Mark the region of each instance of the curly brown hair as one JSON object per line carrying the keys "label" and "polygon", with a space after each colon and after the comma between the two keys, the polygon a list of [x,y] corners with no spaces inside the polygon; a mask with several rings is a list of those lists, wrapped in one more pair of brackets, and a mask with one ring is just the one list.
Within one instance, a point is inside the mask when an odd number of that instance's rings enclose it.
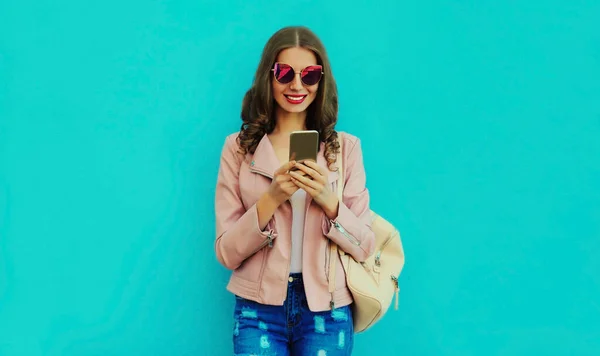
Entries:
{"label": "curly brown hair", "polygon": [[246,93],[243,99],[241,114],[242,124],[238,139],[241,154],[254,153],[258,144],[265,134],[271,133],[275,127],[275,104],[272,93],[271,80],[271,70],[280,52],[285,49],[293,47],[301,47],[311,50],[317,58],[317,63],[323,66],[324,75],[321,80],[315,100],[307,108],[306,125],[307,129],[319,131],[319,140],[325,143],[325,150],[324,155],[331,170],[335,162],[339,147],[337,140],[338,135],[335,129],[338,112],[338,103],[337,88],[326,51],[320,39],[308,28],[301,26],[290,26],[281,29],[272,35],[266,44],[251,87]]}

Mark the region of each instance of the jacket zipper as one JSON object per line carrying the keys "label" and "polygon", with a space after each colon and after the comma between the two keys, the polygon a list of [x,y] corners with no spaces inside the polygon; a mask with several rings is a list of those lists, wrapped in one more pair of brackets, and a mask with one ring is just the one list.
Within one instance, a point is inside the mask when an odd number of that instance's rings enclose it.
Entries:
{"label": "jacket zipper", "polygon": [[326,276],[326,279],[329,280],[329,265],[330,247],[330,242],[328,238],[326,245],[325,254],[325,263],[324,268]]}
{"label": "jacket zipper", "polygon": [[361,242],[356,238],[348,233],[346,229],[336,221],[332,221],[333,226],[350,241],[357,246],[360,246]]}
{"label": "jacket zipper", "polygon": [[258,248],[257,248],[251,253],[253,254],[257,253],[259,251],[267,245],[271,248],[273,247],[273,232],[274,231],[270,230],[267,237],[266,237],[265,241],[260,244]]}
{"label": "jacket zipper", "polygon": [[[268,178],[272,180],[274,177],[266,172],[255,168],[250,168],[250,172],[258,174]],[[261,244],[261,247],[258,248],[257,251],[264,247],[264,246],[268,244],[270,248],[271,247],[273,246],[272,231],[271,229],[270,231],[266,241]],[[288,286],[288,284],[284,282],[283,286],[285,289],[283,294],[284,298],[283,302],[285,301],[285,297]],[[286,269],[286,275],[289,275],[289,263]]]}

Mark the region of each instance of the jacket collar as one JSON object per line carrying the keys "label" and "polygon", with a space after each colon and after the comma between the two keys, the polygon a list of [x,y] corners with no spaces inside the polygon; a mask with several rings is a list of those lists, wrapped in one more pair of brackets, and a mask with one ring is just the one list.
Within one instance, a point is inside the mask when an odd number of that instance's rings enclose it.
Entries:
{"label": "jacket collar", "polygon": [[[251,170],[269,177],[273,179],[274,173],[281,165],[269,138],[267,134],[265,134],[259,143],[252,158],[250,165]],[[319,166],[327,168],[327,162],[324,156],[324,143],[320,143],[319,151],[317,157],[317,162]],[[327,169],[328,175],[328,181],[330,184],[336,181],[338,176],[338,172]]]}

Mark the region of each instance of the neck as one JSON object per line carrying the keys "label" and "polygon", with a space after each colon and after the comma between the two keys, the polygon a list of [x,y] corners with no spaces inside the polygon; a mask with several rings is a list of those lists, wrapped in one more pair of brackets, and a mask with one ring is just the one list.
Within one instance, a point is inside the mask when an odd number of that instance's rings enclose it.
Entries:
{"label": "neck", "polygon": [[294,131],[302,130],[306,130],[306,112],[296,113],[291,113],[278,109],[276,113],[276,125],[273,134],[288,134]]}

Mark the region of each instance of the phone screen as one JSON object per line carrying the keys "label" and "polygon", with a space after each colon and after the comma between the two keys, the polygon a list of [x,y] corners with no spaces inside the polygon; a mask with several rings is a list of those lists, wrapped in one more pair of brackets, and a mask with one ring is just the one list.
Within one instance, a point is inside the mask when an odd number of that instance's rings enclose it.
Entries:
{"label": "phone screen", "polygon": [[298,161],[307,160],[314,160],[316,163],[319,145],[319,133],[315,130],[306,130],[304,131],[295,131],[290,134],[289,159]]}

